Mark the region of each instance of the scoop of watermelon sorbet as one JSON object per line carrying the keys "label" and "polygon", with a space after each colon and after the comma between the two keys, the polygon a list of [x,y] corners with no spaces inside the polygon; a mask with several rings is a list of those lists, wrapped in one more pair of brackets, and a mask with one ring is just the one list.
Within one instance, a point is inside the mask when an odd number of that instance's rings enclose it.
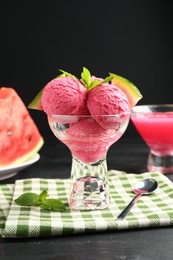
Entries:
{"label": "scoop of watermelon sorbet", "polygon": [[114,130],[104,129],[96,122],[94,118],[93,118],[89,116],[81,119],[77,122],[71,124],[68,130],[66,130],[66,134],[62,135],[61,134],[61,139],[70,149],[74,157],[86,163],[93,163],[97,161],[105,158],[108,149],[111,145],[113,143],[119,138],[118,134],[116,134]]}
{"label": "scoop of watermelon sorbet", "polygon": [[[87,102],[87,106],[91,115],[93,116],[98,115],[117,115],[117,120],[116,117],[114,122],[112,122],[112,118],[109,123],[109,117],[98,117],[98,121],[96,116],[97,121],[102,127],[107,128],[115,128],[124,120],[124,116],[130,112],[130,105],[127,97],[124,93],[124,92],[114,85],[108,83],[104,83],[88,91]],[[100,81],[104,80],[103,79],[92,77],[92,79],[96,79]]]}
{"label": "scoop of watermelon sorbet", "polygon": [[44,112],[48,115],[56,114],[61,115],[75,115],[88,114],[88,110],[86,104],[86,99],[87,91],[85,87],[75,78],[67,76],[64,77],[56,78],[49,82],[45,87],[42,94],[41,101],[43,108]]}

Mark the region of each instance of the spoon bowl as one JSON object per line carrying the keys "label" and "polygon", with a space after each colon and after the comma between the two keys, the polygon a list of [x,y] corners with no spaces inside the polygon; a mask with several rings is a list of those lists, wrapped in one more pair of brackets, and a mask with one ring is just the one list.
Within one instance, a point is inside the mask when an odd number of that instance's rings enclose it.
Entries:
{"label": "spoon bowl", "polygon": [[137,182],[134,188],[134,192],[136,193],[149,194],[154,192],[158,186],[158,182],[157,184],[156,180],[148,178],[149,179],[145,179],[139,182]]}
{"label": "spoon bowl", "polygon": [[117,218],[117,219],[121,220],[125,218],[125,217],[131,209],[136,202],[141,196],[143,194],[150,194],[152,193],[157,189],[158,185],[157,181],[153,179],[149,178],[148,178],[146,179],[145,179],[136,183],[136,184],[133,191],[137,194],[136,195],[126,207],[120,214]]}

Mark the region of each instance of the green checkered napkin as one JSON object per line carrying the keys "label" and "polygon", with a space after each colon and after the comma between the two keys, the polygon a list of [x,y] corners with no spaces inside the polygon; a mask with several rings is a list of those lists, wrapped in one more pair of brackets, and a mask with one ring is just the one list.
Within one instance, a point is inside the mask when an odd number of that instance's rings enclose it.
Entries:
{"label": "green checkered napkin", "polygon": [[[64,202],[67,202],[69,190],[69,179],[39,179],[37,178],[21,180],[17,180],[14,186],[12,185],[0,185],[0,194],[1,198],[0,209],[0,225],[2,237],[31,237],[56,236],[60,235],[100,231],[124,229],[167,226],[173,224],[173,183],[165,176],[160,173],[126,174],[128,173],[111,170],[109,173],[111,199],[111,203],[109,208],[102,210],[85,211],[69,210],[68,208],[66,212],[47,212],[37,207],[22,207],[13,202],[14,200],[24,192],[33,192],[40,193],[44,188],[48,190],[49,197],[57,197]],[[135,195],[132,190],[136,182],[146,178],[155,178],[158,182],[159,186],[155,193],[148,195],[142,195],[124,220],[117,220],[116,218],[119,214]],[[11,206],[9,205],[12,197],[13,189],[14,187],[14,193]]]}
{"label": "green checkered napkin", "polygon": [[14,184],[2,184],[4,185],[0,185],[0,237],[2,234],[3,230],[5,226],[6,219],[9,212],[12,199],[13,195],[14,188]]}

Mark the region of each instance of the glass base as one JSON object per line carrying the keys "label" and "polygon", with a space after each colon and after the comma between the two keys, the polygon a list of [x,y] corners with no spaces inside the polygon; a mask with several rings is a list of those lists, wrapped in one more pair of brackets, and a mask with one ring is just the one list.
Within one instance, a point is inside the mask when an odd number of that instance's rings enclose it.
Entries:
{"label": "glass base", "polygon": [[94,210],[95,209],[102,209],[108,207],[109,203],[109,200],[106,188],[106,186],[102,179],[94,177],[90,176],[92,177],[83,177],[75,181],[70,197],[70,208],[83,210],[90,209]]}
{"label": "glass base", "polygon": [[95,164],[87,164],[80,161],[74,158],[73,159],[72,163],[71,180],[71,188],[69,200],[69,206],[71,209],[88,210],[103,209],[109,207],[109,188],[107,172],[107,164],[105,159]]}
{"label": "glass base", "polygon": [[150,153],[148,159],[147,169],[150,171],[155,171],[160,172],[165,174],[168,173],[173,173],[173,155],[161,156],[155,154],[151,152]]}

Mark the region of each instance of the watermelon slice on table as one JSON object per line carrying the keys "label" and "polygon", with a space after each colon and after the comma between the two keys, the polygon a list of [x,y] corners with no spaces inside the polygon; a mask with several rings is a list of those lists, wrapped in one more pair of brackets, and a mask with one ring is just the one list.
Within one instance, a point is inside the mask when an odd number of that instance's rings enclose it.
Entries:
{"label": "watermelon slice on table", "polygon": [[0,90],[0,167],[21,163],[27,160],[40,150],[44,142],[42,137],[36,125],[23,102],[19,96],[13,88],[2,87]]}

